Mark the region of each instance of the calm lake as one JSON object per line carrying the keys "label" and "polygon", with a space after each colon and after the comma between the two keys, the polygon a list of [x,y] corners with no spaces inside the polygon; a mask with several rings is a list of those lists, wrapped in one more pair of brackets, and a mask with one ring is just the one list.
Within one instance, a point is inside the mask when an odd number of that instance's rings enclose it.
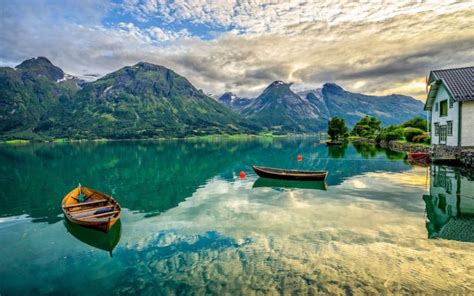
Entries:
{"label": "calm lake", "polygon": [[[420,167],[405,163],[404,154],[360,144],[348,144],[343,147],[327,147],[309,138],[270,138],[253,140],[208,140],[50,144],[0,145],[0,295],[74,294],[93,295],[141,294],[150,295],[189,294],[326,294],[432,293],[474,294],[474,172],[445,166]],[[123,208],[121,221],[107,234],[81,228],[65,222],[60,206],[63,196],[79,184],[113,195]],[[250,168],[252,164],[298,169],[329,170],[328,183],[292,183],[259,179]],[[245,179],[238,178],[240,170],[248,173]],[[303,156],[303,161],[296,161],[297,154]]]}

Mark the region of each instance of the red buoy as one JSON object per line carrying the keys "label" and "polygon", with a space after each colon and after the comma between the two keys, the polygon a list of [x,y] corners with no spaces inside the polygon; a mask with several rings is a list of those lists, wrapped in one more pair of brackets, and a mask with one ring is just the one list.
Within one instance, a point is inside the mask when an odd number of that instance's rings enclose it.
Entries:
{"label": "red buoy", "polygon": [[302,159],[303,159],[301,155],[298,155],[296,159],[298,160],[296,161],[302,161]]}
{"label": "red buoy", "polygon": [[243,171],[241,171],[239,175],[240,179],[244,179],[246,177],[246,173]]}

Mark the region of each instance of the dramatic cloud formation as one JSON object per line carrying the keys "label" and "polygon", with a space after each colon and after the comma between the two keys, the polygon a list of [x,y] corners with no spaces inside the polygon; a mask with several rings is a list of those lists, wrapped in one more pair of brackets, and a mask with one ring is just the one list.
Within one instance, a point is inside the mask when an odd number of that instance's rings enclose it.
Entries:
{"label": "dramatic cloud formation", "polygon": [[204,91],[215,94],[230,90],[245,96],[254,96],[272,81],[278,79],[296,83],[296,87],[305,88],[319,87],[324,82],[333,81],[352,91],[375,94],[404,93],[424,100],[425,76],[429,70],[472,65],[474,58],[474,3],[470,1],[394,1],[363,3],[328,1],[317,3],[310,1],[240,1],[125,0],[121,2],[93,1],[15,1],[0,0],[0,64],[15,65],[24,59],[39,55],[46,56],[67,72],[80,76],[91,73],[103,74],[140,61],[146,61],[164,65],[185,76]]}

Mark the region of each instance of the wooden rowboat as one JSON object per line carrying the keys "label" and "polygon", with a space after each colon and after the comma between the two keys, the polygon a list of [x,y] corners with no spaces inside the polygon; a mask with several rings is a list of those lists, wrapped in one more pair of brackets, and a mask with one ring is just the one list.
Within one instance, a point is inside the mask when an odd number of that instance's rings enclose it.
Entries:
{"label": "wooden rowboat", "polygon": [[289,180],[312,181],[321,181],[326,179],[328,172],[326,171],[315,171],[293,170],[280,169],[265,167],[257,166],[253,165],[252,167],[256,174],[264,178],[269,178],[285,180]]}
{"label": "wooden rowboat", "polygon": [[412,161],[421,162],[430,162],[431,158],[431,156],[429,153],[419,152],[407,152],[407,156],[408,160]]}
{"label": "wooden rowboat", "polygon": [[[108,232],[119,219],[121,214],[121,209],[119,204],[110,196],[89,188],[80,186],[67,194],[62,201],[62,208],[66,218],[73,223],[86,227]],[[80,202],[80,197],[82,194],[84,201]]]}

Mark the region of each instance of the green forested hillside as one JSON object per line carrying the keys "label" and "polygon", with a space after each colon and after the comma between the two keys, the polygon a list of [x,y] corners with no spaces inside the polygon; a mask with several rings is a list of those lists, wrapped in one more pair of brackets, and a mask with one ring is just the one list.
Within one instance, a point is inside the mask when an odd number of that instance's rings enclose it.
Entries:
{"label": "green forested hillside", "polygon": [[161,137],[178,137],[194,135],[232,133],[251,133],[260,130],[257,126],[248,124],[237,114],[221,105],[198,90],[186,79],[167,68],[147,63],[139,63],[130,67],[125,67],[91,83],[81,83],[82,89],[78,85],[77,80],[66,76],[61,70],[53,65],[46,58],[38,58],[24,62],[15,68],[0,68],[0,102],[3,106],[0,121],[0,134],[3,139],[20,138],[28,139],[75,138],[138,138]]}
{"label": "green forested hillside", "polygon": [[15,68],[3,67],[0,68],[0,136],[3,138],[14,138],[39,139],[40,137],[35,130],[40,122],[44,119],[45,115],[54,109],[61,110],[60,105],[69,103],[79,88],[74,80],[68,80],[60,81],[64,76],[62,70],[54,66],[45,58],[35,58],[26,61]]}

